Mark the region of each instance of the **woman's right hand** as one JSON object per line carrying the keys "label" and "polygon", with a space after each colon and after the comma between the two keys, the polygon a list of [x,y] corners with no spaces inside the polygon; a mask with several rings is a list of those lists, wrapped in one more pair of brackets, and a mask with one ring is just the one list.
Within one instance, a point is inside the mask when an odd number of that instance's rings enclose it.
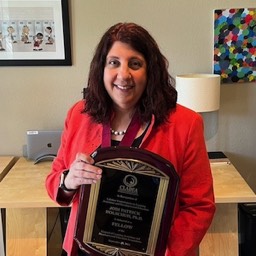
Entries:
{"label": "woman's right hand", "polygon": [[66,188],[71,189],[76,189],[80,187],[81,185],[86,184],[91,184],[95,183],[102,178],[102,171],[103,170],[98,167],[93,165],[94,163],[94,159],[89,155],[81,153],[78,153],[75,160],[74,161],[71,165],[68,173],[64,181]]}

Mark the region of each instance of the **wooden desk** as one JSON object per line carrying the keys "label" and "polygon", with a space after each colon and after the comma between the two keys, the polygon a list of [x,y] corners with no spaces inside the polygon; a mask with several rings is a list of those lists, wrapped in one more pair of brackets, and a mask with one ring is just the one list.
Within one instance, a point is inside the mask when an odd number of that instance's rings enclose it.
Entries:
{"label": "wooden desk", "polygon": [[[15,164],[16,158],[12,156],[0,156],[0,182],[2,181],[5,176],[14,164]],[[0,211],[0,256],[4,256],[5,255],[4,246],[4,240],[2,224],[2,217],[1,208]]]}
{"label": "wooden desk", "polygon": [[57,207],[59,206],[48,197],[45,187],[45,179],[51,168],[51,162],[44,162],[34,165],[33,162],[20,158],[8,174],[2,181],[0,184],[0,208],[6,208],[6,255],[9,256],[47,256],[47,207]]}
{"label": "wooden desk", "polygon": [[238,203],[256,202],[256,195],[251,189],[232,164],[225,162],[219,162],[211,163],[212,172],[213,176],[216,205],[216,213],[210,228],[203,240],[200,246],[200,256],[239,256],[238,247],[239,243],[238,238]]}
{"label": "wooden desk", "polygon": [[18,160],[15,157],[11,156],[0,156],[0,183],[5,176],[15,163]]}
{"label": "wooden desk", "polygon": [[[59,207],[48,196],[45,187],[45,179],[50,170],[51,162],[44,162],[34,165],[32,162],[20,157],[19,160],[0,184],[0,208],[6,208],[6,216],[7,230],[6,234],[7,246],[7,256],[25,256],[29,255],[38,256],[47,256],[47,220],[46,212],[48,207]],[[213,222],[208,232],[200,245],[200,256],[234,256],[238,255],[238,232],[237,209],[237,204],[244,202],[256,202],[256,196],[233,166],[225,162],[221,163],[211,163],[214,180],[214,186],[217,209]]]}

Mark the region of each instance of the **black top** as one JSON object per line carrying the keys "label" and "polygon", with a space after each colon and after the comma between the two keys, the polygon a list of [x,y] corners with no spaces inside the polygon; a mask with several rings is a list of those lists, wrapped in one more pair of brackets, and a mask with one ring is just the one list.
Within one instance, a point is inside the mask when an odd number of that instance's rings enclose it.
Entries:
{"label": "black top", "polygon": [[[143,133],[137,138],[136,137],[131,146],[132,147],[136,147],[138,148],[142,141],[144,137],[149,126],[150,125],[148,125]],[[115,140],[112,139],[111,142],[111,146],[118,146],[120,142],[121,141]]]}

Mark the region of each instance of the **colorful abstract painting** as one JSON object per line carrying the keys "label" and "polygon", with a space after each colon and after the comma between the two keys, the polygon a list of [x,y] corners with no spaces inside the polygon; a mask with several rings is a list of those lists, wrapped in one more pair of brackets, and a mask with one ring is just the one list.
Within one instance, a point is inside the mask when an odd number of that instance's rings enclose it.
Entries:
{"label": "colorful abstract painting", "polygon": [[214,74],[220,74],[222,83],[254,82],[256,81],[256,8],[240,8],[238,9],[230,9],[214,10]]}

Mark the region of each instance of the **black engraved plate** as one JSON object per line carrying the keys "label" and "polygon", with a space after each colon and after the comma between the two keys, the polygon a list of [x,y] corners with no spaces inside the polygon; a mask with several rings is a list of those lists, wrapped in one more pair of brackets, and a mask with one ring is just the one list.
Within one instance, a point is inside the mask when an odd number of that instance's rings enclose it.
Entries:
{"label": "black engraved plate", "polygon": [[81,249],[85,251],[90,255],[164,255],[168,235],[171,223],[178,188],[179,178],[174,169],[172,164],[160,157],[145,150],[125,147],[111,147],[98,150],[95,155],[95,164],[103,169],[102,180],[98,183],[90,186],[86,185],[82,186],[80,197],[80,205],[78,215],[75,239]]}

